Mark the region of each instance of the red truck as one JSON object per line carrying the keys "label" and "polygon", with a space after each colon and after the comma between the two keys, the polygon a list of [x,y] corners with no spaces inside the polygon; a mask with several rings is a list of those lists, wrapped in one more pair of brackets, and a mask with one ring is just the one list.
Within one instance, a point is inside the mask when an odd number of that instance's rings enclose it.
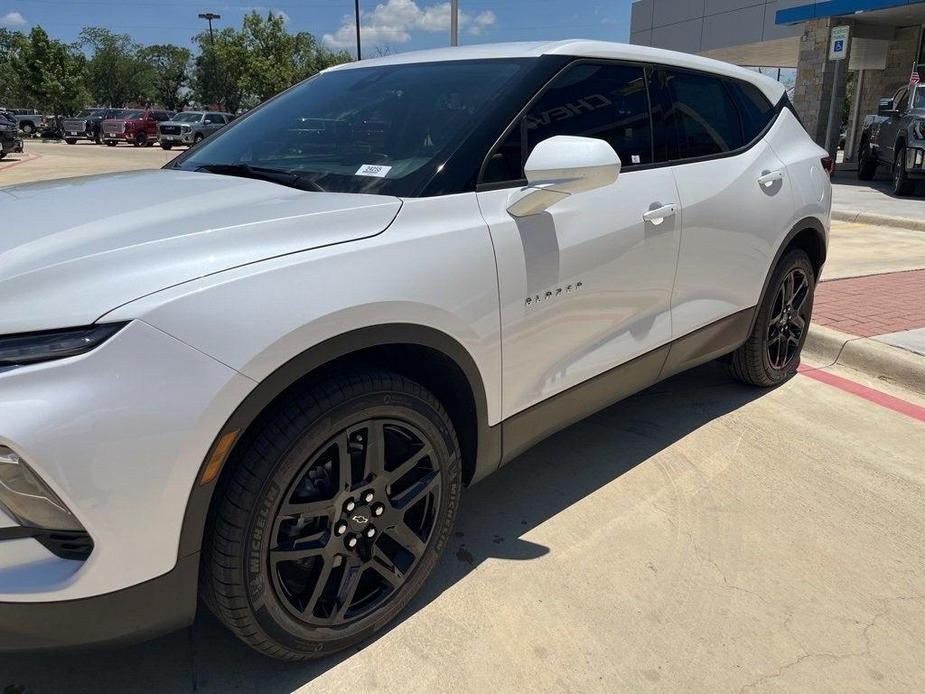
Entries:
{"label": "red truck", "polygon": [[120,141],[137,146],[150,146],[158,141],[157,123],[169,121],[173,114],[169,111],[145,109],[126,112],[123,118],[103,120],[101,127],[101,139],[108,146],[116,146]]}

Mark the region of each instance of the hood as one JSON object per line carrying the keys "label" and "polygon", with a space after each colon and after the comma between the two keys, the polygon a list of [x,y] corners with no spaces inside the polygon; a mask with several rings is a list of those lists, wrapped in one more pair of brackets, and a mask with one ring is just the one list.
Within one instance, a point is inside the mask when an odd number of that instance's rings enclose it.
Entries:
{"label": "hood", "polygon": [[172,170],[155,170],[68,179],[0,188],[0,335],[90,324],[111,309],[159,290],[231,268],[282,255],[376,235],[388,227],[402,205],[399,199],[388,196],[307,192],[268,182],[213,174]]}

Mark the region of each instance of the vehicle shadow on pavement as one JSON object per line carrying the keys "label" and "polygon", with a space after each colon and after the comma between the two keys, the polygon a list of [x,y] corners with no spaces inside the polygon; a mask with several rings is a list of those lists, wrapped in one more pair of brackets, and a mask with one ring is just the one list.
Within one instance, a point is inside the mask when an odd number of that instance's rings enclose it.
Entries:
{"label": "vehicle shadow on pavement", "polygon": [[859,188],[866,188],[875,190],[886,196],[897,200],[906,201],[918,197],[922,197],[925,192],[925,184],[919,184],[914,194],[909,196],[899,196],[894,193],[892,189],[892,180],[890,172],[884,169],[879,170],[873,180],[859,180],[853,172],[842,172],[833,177],[832,182],[835,184]]}
{"label": "vehicle shadow on pavement", "polygon": [[435,572],[399,619],[365,645],[315,663],[282,664],[254,653],[224,629],[217,620],[202,607],[193,627],[143,644],[120,648],[41,655],[0,655],[0,687],[4,694],[30,694],[34,692],[233,691],[289,692],[298,689],[351,656],[421,610],[487,560],[496,559],[525,562],[557,550],[523,539],[525,534],[597,490],[619,479],[622,475],[699,428],[769,392],[735,383],[716,364],[709,364],[652,387],[549,438],[464,494],[456,529]]}

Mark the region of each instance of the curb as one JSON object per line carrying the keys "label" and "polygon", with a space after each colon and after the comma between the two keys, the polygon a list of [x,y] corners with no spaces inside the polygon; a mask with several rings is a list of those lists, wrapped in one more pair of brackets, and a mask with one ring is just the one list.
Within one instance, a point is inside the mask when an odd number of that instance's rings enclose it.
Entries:
{"label": "curb", "polygon": [[812,324],[804,346],[804,351],[809,358],[826,366],[841,365],[864,373],[874,378],[890,381],[925,396],[925,357],[869,338],[850,335],[824,326]]}
{"label": "curb", "polygon": [[841,210],[833,209],[830,216],[834,220],[873,225],[894,227],[920,231],[925,231],[925,218],[921,219],[913,218],[901,217],[857,211]]}

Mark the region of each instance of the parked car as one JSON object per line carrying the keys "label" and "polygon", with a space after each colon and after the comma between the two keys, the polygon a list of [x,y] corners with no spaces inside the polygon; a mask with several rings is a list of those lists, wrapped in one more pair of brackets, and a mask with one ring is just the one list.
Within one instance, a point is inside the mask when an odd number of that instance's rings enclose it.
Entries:
{"label": "parked car", "polygon": [[170,119],[173,114],[167,111],[147,109],[128,111],[120,117],[103,120],[101,126],[102,140],[108,146],[114,146],[121,142],[125,142],[137,146],[151,146],[158,140],[157,125]]}
{"label": "parked car", "polygon": [[102,143],[101,125],[104,120],[124,120],[130,109],[117,109],[95,108],[83,110],[76,117],[63,119],[62,126],[64,139],[67,144],[75,144],[79,140],[92,140],[98,144]]}
{"label": "parked car", "polygon": [[232,114],[218,112],[198,111],[190,111],[176,114],[168,121],[158,124],[158,131],[160,144],[163,149],[169,150],[176,145],[188,145],[197,144],[205,138],[221,129],[234,118]]}
{"label": "parked car", "polygon": [[4,111],[0,111],[0,159],[4,159],[7,154],[23,152],[23,141],[18,129],[18,123],[13,115]]}
{"label": "parked car", "polygon": [[46,116],[41,114],[36,109],[26,108],[24,109],[12,109],[12,113],[16,119],[20,130],[26,135],[30,136],[46,128],[47,120]]}
{"label": "parked car", "polygon": [[903,86],[891,97],[881,98],[877,116],[869,116],[865,119],[860,141],[858,160],[858,178],[862,180],[874,179],[878,166],[889,166],[892,173],[893,190],[896,195],[904,196],[914,194],[917,182],[925,178],[925,88],[920,85]]}
{"label": "parked car", "polygon": [[420,590],[448,542],[463,491],[550,434],[661,379],[718,357],[744,383],[772,387],[795,374],[811,316],[814,288],[826,256],[831,200],[830,157],[802,130],[780,83],[750,70],[688,54],[604,42],[568,41],[435,50],[338,65],[267,102],[158,170],[17,186],[0,191],[0,218],[12,232],[0,240],[0,444],[0,647],[26,649],[146,637],[191,623],[200,585],[206,603],[241,640],[265,654],[290,660],[318,658],[362,642],[388,624]]}

